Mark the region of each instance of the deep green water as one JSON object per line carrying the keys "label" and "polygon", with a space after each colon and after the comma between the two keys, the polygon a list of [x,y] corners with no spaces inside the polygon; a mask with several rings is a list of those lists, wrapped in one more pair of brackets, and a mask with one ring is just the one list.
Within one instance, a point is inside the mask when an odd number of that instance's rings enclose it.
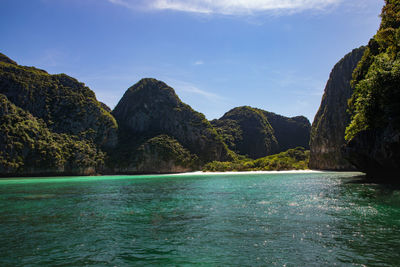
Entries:
{"label": "deep green water", "polygon": [[177,176],[104,177],[13,179],[0,179],[0,266],[82,266],[86,265],[107,266],[157,265],[168,266],[315,266],[339,265],[400,266],[400,189],[360,183],[353,173],[315,173],[310,174],[265,174]]}

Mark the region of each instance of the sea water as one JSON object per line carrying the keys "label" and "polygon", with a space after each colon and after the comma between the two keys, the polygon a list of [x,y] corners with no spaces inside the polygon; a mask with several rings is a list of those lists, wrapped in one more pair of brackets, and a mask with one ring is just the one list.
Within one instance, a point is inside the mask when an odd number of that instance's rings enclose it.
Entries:
{"label": "sea water", "polygon": [[400,266],[400,190],[395,187],[362,183],[356,173],[277,173],[273,174],[255,174],[128,176],[0,179],[0,266],[214,266],[353,266]]}

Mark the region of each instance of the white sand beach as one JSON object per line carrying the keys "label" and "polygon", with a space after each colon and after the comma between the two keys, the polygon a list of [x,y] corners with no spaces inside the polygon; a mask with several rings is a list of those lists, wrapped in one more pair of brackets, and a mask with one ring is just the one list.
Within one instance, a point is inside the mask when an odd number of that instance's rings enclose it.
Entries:
{"label": "white sand beach", "polygon": [[277,174],[296,173],[326,173],[327,171],[307,170],[287,170],[285,171],[252,171],[234,172],[230,171],[224,172],[204,172],[202,171],[190,172],[175,174],[173,175],[215,175],[228,174],[233,175],[252,174]]}

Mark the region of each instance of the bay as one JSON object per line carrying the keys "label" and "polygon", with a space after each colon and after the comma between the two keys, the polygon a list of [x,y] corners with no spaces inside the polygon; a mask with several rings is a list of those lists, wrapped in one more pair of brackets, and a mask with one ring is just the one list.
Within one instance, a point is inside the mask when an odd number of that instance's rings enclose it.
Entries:
{"label": "bay", "polygon": [[319,266],[323,265],[358,266],[367,265],[400,266],[400,189],[395,187],[362,183],[358,173],[283,173],[164,175],[37,178],[0,179],[0,266],[218,266]]}

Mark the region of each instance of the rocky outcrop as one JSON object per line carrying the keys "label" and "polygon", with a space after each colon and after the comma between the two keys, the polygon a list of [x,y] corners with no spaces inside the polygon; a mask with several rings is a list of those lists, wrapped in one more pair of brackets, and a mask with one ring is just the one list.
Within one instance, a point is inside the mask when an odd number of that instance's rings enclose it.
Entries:
{"label": "rocky outcrop", "polygon": [[45,71],[31,67],[27,67],[18,65],[13,61],[1,54],[0,57],[0,93],[5,95],[15,105],[27,111],[37,118],[43,119],[49,129],[54,132],[59,133],[64,133],[78,136],[83,139],[90,140],[102,147],[110,148],[115,147],[117,140],[117,125],[115,120],[107,110],[102,107],[101,103],[97,101],[94,92],[84,85],[75,79],[64,74],[50,75]]}
{"label": "rocky outcrop", "polygon": [[10,64],[17,65],[17,63],[9,58],[5,55],[1,53],[0,54],[0,62],[2,62]]}
{"label": "rocky outcrop", "polygon": [[400,132],[390,127],[383,130],[366,130],[362,131],[343,148],[343,152],[346,157],[360,171],[366,173],[369,178],[379,182],[394,182],[399,183],[400,163]]}
{"label": "rocky outcrop", "polygon": [[80,140],[74,136],[66,134],[61,134],[50,131],[45,123],[28,112],[16,106],[8,100],[6,96],[0,94],[0,176],[17,176],[58,175],[87,175],[94,174],[97,169],[101,168],[104,162],[104,155],[92,142],[85,140]]}
{"label": "rocky outcrop", "polygon": [[298,147],[302,147],[308,150],[310,137],[311,125],[309,121],[306,117],[302,116],[291,117],[291,118],[276,114],[271,112],[263,111],[270,124],[274,131],[275,136],[279,145],[279,151],[282,152],[294,148]]}
{"label": "rocky outcrop", "polygon": [[211,122],[217,130],[229,148],[239,154],[248,156],[254,159],[277,153],[301,146],[308,149],[309,136],[310,134],[310,123],[306,118],[301,116],[292,118],[289,118],[259,109],[245,106],[232,109],[225,114],[219,119]]}
{"label": "rocky outcrop", "polygon": [[353,74],[352,84],[355,88],[349,103],[349,111],[351,115],[351,121],[346,130],[347,145],[343,150],[347,159],[355,165],[361,171],[365,172],[367,176],[377,182],[400,183],[399,175],[400,167],[400,92],[399,88],[400,80],[400,28],[400,1],[387,0],[381,14],[382,22],[376,35],[370,40],[361,60]]}
{"label": "rocky outcrop", "polygon": [[365,48],[361,48],[355,49],[338,62],[334,67],[327,82],[321,104],[313,122],[311,131],[310,148],[310,161],[309,166],[311,169],[334,170],[355,170],[355,167],[345,159],[341,151],[341,147],[345,144],[345,130],[350,122],[350,116],[347,112],[347,103],[353,92],[350,83],[352,79],[352,74],[358,63],[363,55]]}
{"label": "rocky outcrop", "polygon": [[154,79],[143,79],[133,86],[128,89],[113,111],[112,113],[115,117],[120,128],[120,140],[121,150],[131,147],[134,148],[140,145],[144,141],[159,135],[167,135],[175,139],[186,149],[192,154],[196,155],[203,163],[215,160],[226,160],[230,159],[230,155],[229,151],[215,130],[208,121],[203,114],[195,111],[189,106],[183,103],[175,93],[174,89],[162,82]]}
{"label": "rocky outcrop", "polygon": [[276,139],[272,128],[264,114],[260,110],[247,106],[238,107],[231,110],[226,113],[219,119],[211,122],[217,130],[223,137],[229,148],[239,154],[247,156],[254,159],[262,157],[279,152],[278,143]]}

